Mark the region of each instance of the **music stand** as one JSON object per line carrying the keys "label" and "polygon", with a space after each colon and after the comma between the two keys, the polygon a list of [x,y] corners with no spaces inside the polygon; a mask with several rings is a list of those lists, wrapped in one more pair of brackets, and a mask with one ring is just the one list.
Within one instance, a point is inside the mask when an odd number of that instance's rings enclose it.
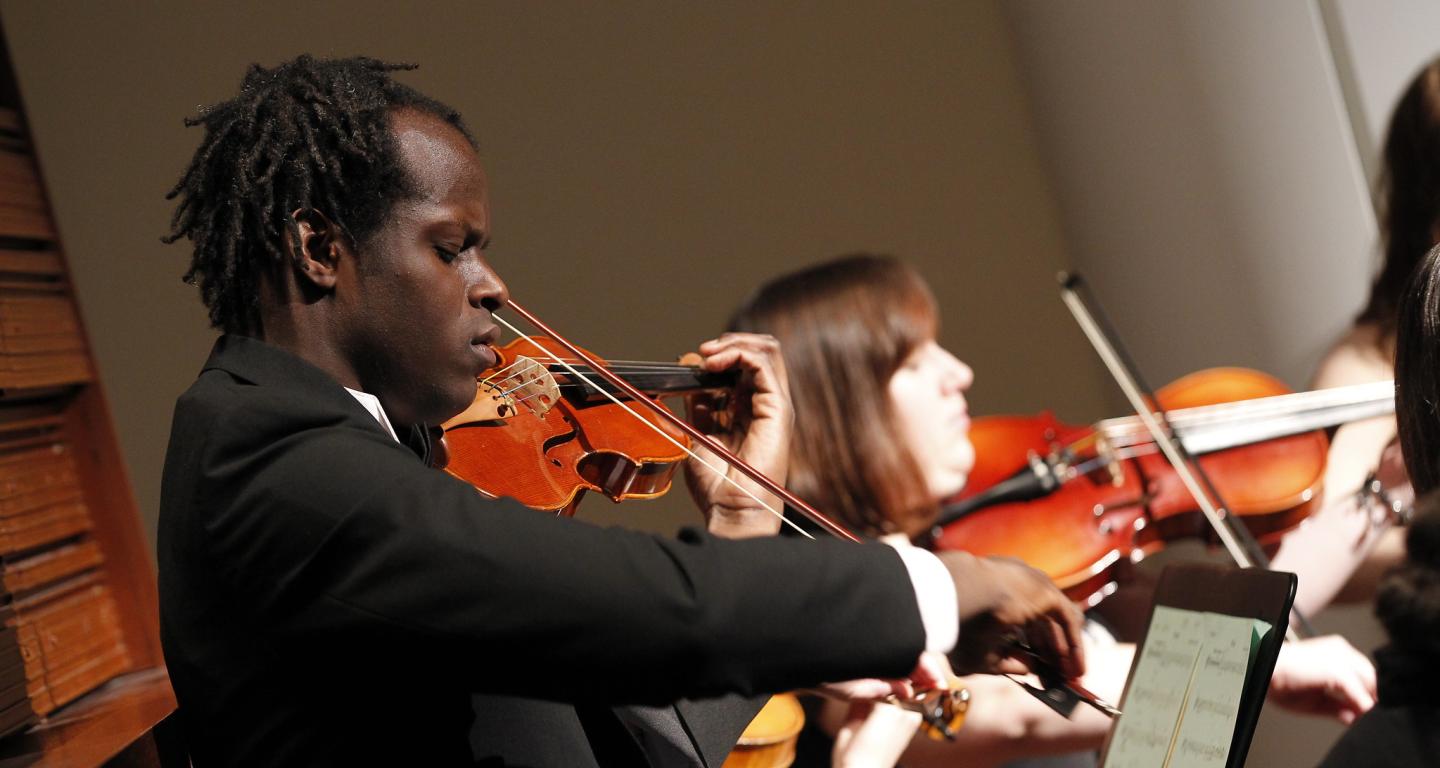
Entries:
{"label": "music stand", "polygon": [[[1244,764],[1288,623],[1297,583],[1296,574],[1257,568],[1240,568],[1198,563],[1169,564],[1161,573],[1151,611],[1152,619],[1155,606],[1162,605],[1186,611],[1209,612],[1262,620],[1273,627],[1259,643],[1253,663],[1247,671],[1236,716],[1236,722],[1226,763],[1227,768],[1240,768]],[[1147,619],[1126,683],[1125,694],[1127,698],[1151,622]],[[1102,763],[1115,732],[1113,727],[1102,751]],[[1121,709],[1128,711],[1127,703],[1122,698]]]}

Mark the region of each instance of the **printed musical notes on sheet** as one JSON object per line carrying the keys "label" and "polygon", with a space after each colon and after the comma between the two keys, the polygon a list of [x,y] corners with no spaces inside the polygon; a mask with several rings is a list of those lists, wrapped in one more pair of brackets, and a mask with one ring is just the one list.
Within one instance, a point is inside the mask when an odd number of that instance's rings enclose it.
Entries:
{"label": "printed musical notes on sheet", "polygon": [[1226,763],[1235,730],[1242,692],[1260,640],[1270,631],[1268,622],[1216,613],[1187,611],[1165,606],[1157,606],[1139,659],[1128,682],[1122,708],[1125,713],[1118,721],[1106,755],[1105,768],[1222,768]]}

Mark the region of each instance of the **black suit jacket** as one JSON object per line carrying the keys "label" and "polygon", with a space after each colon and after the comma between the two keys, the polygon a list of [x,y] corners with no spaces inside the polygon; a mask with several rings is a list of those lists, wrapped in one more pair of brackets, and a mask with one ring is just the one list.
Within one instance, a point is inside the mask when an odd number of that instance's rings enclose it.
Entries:
{"label": "black suit jacket", "polygon": [[651,707],[634,705],[621,707],[575,706],[564,703],[480,694],[473,698],[478,716],[470,734],[479,766],[522,766],[526,768],[608,768],[612,766],[650,765],[656,768],[719,768],[743,731],[769,696],[751,697],[730,696]]}
{"label": "black suit jacket", "polygon": [[222,336],[199,378],[177,403],[165,468],[158,548],[163,646],[196,765],[470,764],[471,692],[543,698],[587,706],[662,704],[684,697],[761,693],[865,676],[907,675],[923,645],[923,631],[907,572],[888,546],[783,539],[724,541],[691,530],[672,540],[535,513],[512,502],[487,500],[466,484],[426,466],[413,450],[394,442],[359,404],[326,374],[282,350],[245,337]]}

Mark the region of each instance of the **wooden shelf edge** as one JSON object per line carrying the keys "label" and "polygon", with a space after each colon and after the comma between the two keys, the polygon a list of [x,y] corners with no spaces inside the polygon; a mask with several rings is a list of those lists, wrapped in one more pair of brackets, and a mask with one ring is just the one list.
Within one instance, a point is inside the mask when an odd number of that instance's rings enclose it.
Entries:
{"label": "wooden shelf edge", "polygon": [[165,668],[151,668],[118,677],[55,712],[28,732],[0,740],[0,768],[14,768],[31,765],[59,765],[83,768],[102,765],[149,735],[154,727],[176,710],[176,702]]}

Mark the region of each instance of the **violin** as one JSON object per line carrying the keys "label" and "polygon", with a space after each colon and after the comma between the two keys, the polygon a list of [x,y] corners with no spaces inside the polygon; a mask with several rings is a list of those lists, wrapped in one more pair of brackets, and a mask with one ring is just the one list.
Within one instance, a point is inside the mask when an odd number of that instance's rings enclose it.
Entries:
{"label": "violin", "polygon": [[[511,496],[534,508],[573,513],[582,490],[598,490],[615,500],[658,496],[668,490],[675,463],[685,456],[696,460],[785,521],[782,513],[733,480],[720,466],[733,468],[831,535],[858,544],[860,538],[661,405],[655,395],[721,391],[725,380],[687,366],[655,363],[609,364],[561,336],[511,298],[505,305],[549,338],[531,338],[496,313],[491,317],[520,336],[519,345],[507,345],[503,363],[478,377],[476,400],[444,427],[437,455],[443,458],[443,468],[490,496]],[[699,441],[723,463],[719,466],[705,460],[691,448]],[[627,378],[649,379],[649,394]],[[716,407],[716,422],[724,423],[723,408]],[[600,407],[603,399],[617,410]],[[657,448],[663,443],[679,451]]]}
{"label": "violin", "polygon": [[[1137,561],[1179,538],[1214,537],[1193,500],[1136,417],[1109,419],[1087,426],[1065,425],[1046,412],[1037,415],[976,418],[969,433],[978,460],[965,491],[943,507],[933,535],[936,548],[1014,556],[1047,573],[1072,599],[1091,607],[1116,589],[1115,570],[1122,560]],[[1233,519],[1244,521],[1263,547],[1276,548],[1282,535],[1301,523],[1320,501],[1328,441],[1325,429],[1352,420],[1393,412],[1393,383],[1381,382],[1294,394],[1275,378],[1250,369],[1222,368],[1191,373],[1156,392],[1156,402],[1167,411],[1174,435],[1203,468]]]}
{"label": "violin", "polygon": [[799,735],[804,725],[804,710],[793,692],[773,695],[742,733],[735,747],[725,759],[721,768],[784,768],[793,764]]}
{"label": "violin", "polygon": [[[498,363],[477,380],[477,395],[471,406],[443,425],[448,461],[443,469],[492,496],[509,496],[532,508],[572,515],[586,489],[597,492],[618,503],[624,499],[656,498],[669,490],[676,467],[692,444],[687,434],[646,408],[629,408],[606,399],[603,393],[615,394],[618,389],[598,377],[588,363],[572,357],[554,340],[543,337],[520,338],[496,350]],[[627,361],[609,363],[605,366],[651,398],[706,393],[721,400],[735,382],[734,374],[716,374],[685,365]],[[525,468],[531,471],[496,471],[496,467]]]}

